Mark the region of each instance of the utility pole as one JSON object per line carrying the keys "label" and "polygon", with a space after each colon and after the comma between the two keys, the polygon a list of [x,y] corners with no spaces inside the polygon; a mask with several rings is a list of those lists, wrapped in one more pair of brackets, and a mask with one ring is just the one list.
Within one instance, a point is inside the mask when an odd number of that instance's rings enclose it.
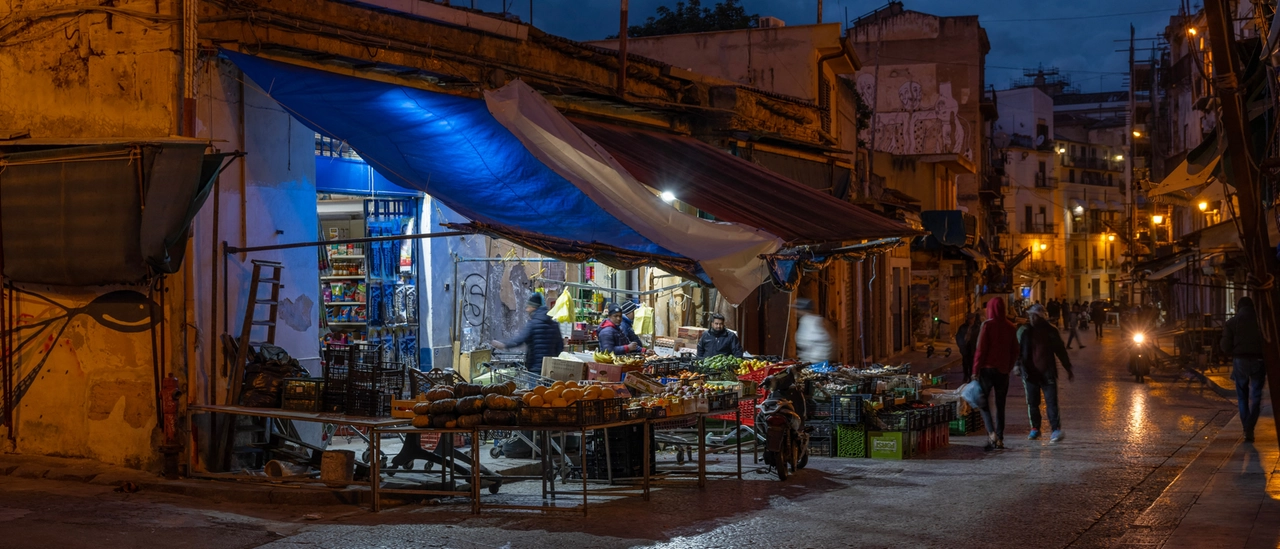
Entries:
{"label": "utility pole", "polygon": [[[1227,140],[1227,148],[1231,161],[1231,173],[1227,174],[1236,191],[1240,208],[1237,216],[1241,240],[1249,269],[1248,284],[1253,293],[1260,327],[1264,340],[1263,353],[1273,402],[1280,402],[1280,345],[1280,324],[1277,320],[1277,294],[1274,274],[1279,272],[1275,248],[1270,244],[1264,205],[1260,200],[1259,177],[1249,156],[1249,138],[1246,127],[1246,112],[1243,105],[1241,83],[1232,22],[1227,7],[1228,0],[1207,0],[1203,6],[1207,19],[1210,48],[1214,61],[1214,83],[1221,105],[1220,127]],[[1273,407],[1277,432],[1280,436],[1280,407]]]}
{"label": "utility pole", "polygon": [[823,0],[817,0],[817,24],[823,24]]}
{"label": "utility pole", "polygon": [[617,80],[617,95],[621,98],[625,98],[625,86],[627,66],[628,12],[628,0],[621,0],[620,19],[619,47],[618,56],[619,70]]}
{"label": "utility pole", "polygon": [[[1135,28],[1131,23],[1130,28],[1129,55],[1129,71],[1128,110],[1125,138],[1128,144],[1125,167],[1126,211],[1128,222],[1126,223],[1128,232],[1124,237],[1128,241],[1130,235],[1137,235],[1135,188],[1133,183],[1135,142],[1133,131],[1135,127],[1136,102],[1135,72]],[[1132,275],[1128,285],[1128,301],[1131,306],[1135,304],[1134,289],[1135,285]],[[1137,264],[1135,254],[1134,259],[1129,265],[1132,273],[1132,265]],[[1136,243],[1136,237],[1131,241]]]}

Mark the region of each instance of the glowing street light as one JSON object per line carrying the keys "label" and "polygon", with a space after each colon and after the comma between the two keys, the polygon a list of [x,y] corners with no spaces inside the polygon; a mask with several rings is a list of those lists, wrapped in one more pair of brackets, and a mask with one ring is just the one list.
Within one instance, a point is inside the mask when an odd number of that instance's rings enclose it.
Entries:
{"label": "glowing street light", "polygon": [[668,191],[665,191],[661,193],[660,197],[664,202],[669,203],[673,202],[676,198],[674,194]]}
{"label": "glowing street light", "polygon": [[1198,203],[1198,207],[1201,212],[1203,212],[1207,211],[1208,206],[1208,202],[1206,201],[1201,201]]}
{"label": "glowing street light", "polygon": [[1107,236],[1107,240],[1110,242],[1114,242],[1115,238],[1115,236],[1114,234],[1110,234]]}
{"label": "glowing street light", "polygon": [[1122,155],[1116,155],[1115,158],[1116,161],[1122,161],[1124,160],[1124,156]]}
{"label": "glowing street light", "polygon": [[1152,216],[1152,220],[1154,224],[1158,225],[1162,223],[1164,219],[1164,215],[1157,214]]}
{"label": "glowing street light", "polygon": [[1044,252],[1047,248],[1048,247],[1047,244],[1041,243],[1039,246],[1040,251]]}
{"label": "glowing street light", "polygon": [[1188,33],[1193,36],[1195,36],[1198,32],[1196,28],[1192,27],[1188,29]]}

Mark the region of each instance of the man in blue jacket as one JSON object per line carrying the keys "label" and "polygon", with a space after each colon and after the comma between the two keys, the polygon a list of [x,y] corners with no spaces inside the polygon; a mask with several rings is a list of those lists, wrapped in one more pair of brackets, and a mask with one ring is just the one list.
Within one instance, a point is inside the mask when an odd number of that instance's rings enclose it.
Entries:
{"label": "man in blue jacket", "polygon": [[491,345],[498,349],[505,349],[525,345],[525,368],[531,372],[541,374],[543,358],[557,356],[564,350],[564,342],[559,326],[548,314],[548,308],[541,293],[533,292],[527,300],[525,309],[530,315],[530,319],[515,338],[505,341],[492,340]]}
{"label": "man in blue jacket", "polygon": [[638,305],[631,301],[623,301],[619,307],[622,314],[620,329],[630,343],[634,343],[640,347],[639,351],[644,353],[643,343],[634,330],[634,318]]}
{"label": "man in blue jacket", "polygon": [[616,355],[621,355],[635,352],[640,348],[639,344],[629,341],[622,329],[623,315],[620,306],[610,304],[607,310],[607,318],[601,325],[598,331],[599,350],[603,352],[610,352]]}

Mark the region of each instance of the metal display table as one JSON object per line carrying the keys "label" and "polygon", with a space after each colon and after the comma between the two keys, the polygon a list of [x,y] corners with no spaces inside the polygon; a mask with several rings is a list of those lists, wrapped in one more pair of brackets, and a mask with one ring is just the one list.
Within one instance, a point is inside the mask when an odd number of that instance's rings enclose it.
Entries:
{"label": "metal display table", "polygon": [[[188,432],[192,432],[191,427],[191,417],[197,413],[209,413],[256,417],[288,421],[301,421],[368,429],[369,433],[370,466],[374,468],[379,461],[376,434],[379,430],[408,425],[411,420],[398,418],[353,416],[343,414],[297,411],[280,409],[225,405],[189,405],[187,419]],[[238,474],[201,472],[194,471],[192,460],[196,452],[194,450],[187,455],[188,476],[199,478],[249,480],[271,482],[315,482],[315,479],[286,479],[271,477],[246,477]],[[288,441],[315,452],[322,452],[326,450],[281,432],[276,432],[268,423],[268,434]],[[372,486],[372,482],[358,481],[351,481],[350,484]]]}

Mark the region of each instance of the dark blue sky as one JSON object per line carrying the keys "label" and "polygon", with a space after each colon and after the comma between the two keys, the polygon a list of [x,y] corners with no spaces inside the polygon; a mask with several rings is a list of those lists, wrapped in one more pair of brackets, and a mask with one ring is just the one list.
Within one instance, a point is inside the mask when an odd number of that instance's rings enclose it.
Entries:
{"label": "dark blue sky", "polygon": [[[1134,23],[1139,38],[1152,38],[1162,32],[1179,5],[1179,0],[904,0],[907,9],[938,15],[978,15],[991,40],[992,50],[988,57],[988,84],[1005,89],[1013,77],[1020,76],[1022,67],[1058,66],[1083,92],[1120,89],[1124,84],[1122,73],[1127,70],[1127,54],[1113,51],[1128,46],[1113,41],[1128,38],[1129,23]],[[529,1],[533,2],[534,24],[545,31],[577,40],[599,39],[618,32],[618,0],[507,0],[509,10],[528,21]],[[749,13],[779,17],[791,25],[816,23],[816,0],[741,0]],[[885,0],[826,0],[824,21],[833,22],[843,21],[846,11],[851,19],[885,5]],[[675,0],[630,0],[631,21],[635,24],[654,14],[656,7],[662,5],[674,6]],[[476,8],[500,12],[503,0],[475,0]],[[704,6],[713,5],[717,0],[703,0]],[[454,0],[455,4],[466,4],[469,0]]]}

